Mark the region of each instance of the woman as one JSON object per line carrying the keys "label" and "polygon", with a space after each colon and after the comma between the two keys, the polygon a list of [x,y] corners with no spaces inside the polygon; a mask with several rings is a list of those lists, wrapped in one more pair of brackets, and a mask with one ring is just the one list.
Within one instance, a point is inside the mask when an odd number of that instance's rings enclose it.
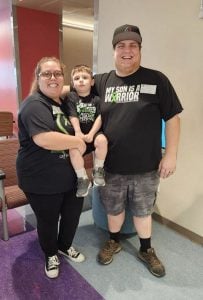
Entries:
{"label": "woman", "polygon": [[83,198],[76,198],[76,177],[69,158],[68,149],[77,148],[82,154],[85,150],[86,146],[81,138],[63,133],[70,129],[70,124],[63,113],[63,104],[60,98],[61,91],[64,84],[64,67],[58,59],[54,57],[44,57],[37,64],[30,94],[23,103],[20,109],[18,119],[20,148],[17,159],[17,171],[19,183],[19,187],[23,190],[37,218],[37,227],[39,242],[45,255],[45,273],[50,278],[56,278],[59,273],[59,260],[57,254],[58,252],[76,262],[81,262],[85,259],[84,255],[74,249],[71,245],[78,225],[83,203]]}

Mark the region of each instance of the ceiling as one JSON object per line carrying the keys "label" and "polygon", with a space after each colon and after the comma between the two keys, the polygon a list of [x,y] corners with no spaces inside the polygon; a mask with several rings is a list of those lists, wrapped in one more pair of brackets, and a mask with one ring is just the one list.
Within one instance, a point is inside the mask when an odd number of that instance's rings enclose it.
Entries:
{"label": "ceiling", "polygon": [[12,0],[13,5],[24,7],[31,9],[34,9],[58,14],[62,14],[63,24],[69,26],[77,27],[81,27],[85,29],[93,29],[94,15],[94,9],[93,5],[95,0]]}

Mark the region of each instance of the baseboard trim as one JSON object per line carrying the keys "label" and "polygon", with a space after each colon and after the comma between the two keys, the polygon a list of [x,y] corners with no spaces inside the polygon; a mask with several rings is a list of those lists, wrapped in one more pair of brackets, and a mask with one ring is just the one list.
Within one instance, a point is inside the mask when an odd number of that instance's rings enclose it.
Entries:
{"label": "baseboard trim", "polygon": [[153,213],[152,218],[153,216],[153,219],[161,224],[166,226],[182,235],[187,238],[193,242],[194,242],[203,246],[203,237],[181,226],[167,219],[162,216],[158,215],[157,213]]}

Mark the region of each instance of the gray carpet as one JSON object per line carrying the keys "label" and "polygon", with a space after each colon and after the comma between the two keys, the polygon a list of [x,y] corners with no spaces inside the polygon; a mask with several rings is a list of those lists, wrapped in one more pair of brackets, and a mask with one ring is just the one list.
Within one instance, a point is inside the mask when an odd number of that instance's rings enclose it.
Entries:
{"label": "gray carpet", "polygon": [[137,260],[135,255],[139,247],[139,241],[137,236],[122,240],[123,251],[115,255],[114,260],[109,266],[102,266],[96,262],[96,256],[100,247],[107,238],[107,233],[94,225],[92,218],[91,210],[82,213],[79,227],[75,238],[74,243],[85,254],[87,258],[85,262],[81,264],[71,263],[74,268],[107,300],[141,299],[172,300],[203,300],[203,247],[194,243],[175,232],[158,223],[153,220],[153,235],[152,246],[154,246],[158,255],[164,263],[166,268],[166,276],[162,278],[157,278],[152,275],[141,262]]}

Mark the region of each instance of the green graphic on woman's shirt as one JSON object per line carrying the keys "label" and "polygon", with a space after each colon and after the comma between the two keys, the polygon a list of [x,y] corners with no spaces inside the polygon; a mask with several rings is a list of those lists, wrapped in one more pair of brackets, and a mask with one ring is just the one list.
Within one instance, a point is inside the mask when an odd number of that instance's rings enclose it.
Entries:
{"label": "green graphic on woman's shirt", "polygon": [[[62,111],[61,111],[60,107],[54,106],[53,104],[52,108],[53,110],[53,114],[55,117],[56,127],[57,131],[65,134],[69,134],[67,129],[71,126],[70,122],[69,121]],[[53,150],[50,152],[55,153],[60,153],[62,154],[61,158],[65,158],[69,156],[66,150]]]}

